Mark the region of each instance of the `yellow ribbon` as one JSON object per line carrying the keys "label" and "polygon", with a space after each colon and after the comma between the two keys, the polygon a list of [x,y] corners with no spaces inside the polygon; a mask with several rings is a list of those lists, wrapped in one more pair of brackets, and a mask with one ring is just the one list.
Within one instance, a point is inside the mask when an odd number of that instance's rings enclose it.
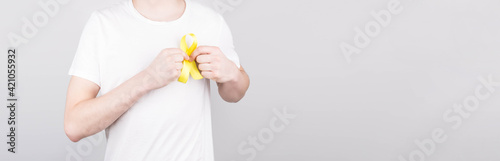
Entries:
{"label": "yellow ribbon", "polygon": [[[178,79],[179,82],[185,83],[188,81],[189,75],[190,73],[194,80],[202,79],[203,77],[200,73],[196,65],[195,61],[191,61],[185,60],[183,62],[183,68],[181,69],[181,73],[179,78]],[[183,36],[180,43],[180,49],[185,52],[189,57],[193,51],[197,48],[197,40],[196,36],[192,33],[190,33],[188,34]],[[186,43],[186,36],[189,35],[193,38],[193,42],[189,48],[188,47]]]}

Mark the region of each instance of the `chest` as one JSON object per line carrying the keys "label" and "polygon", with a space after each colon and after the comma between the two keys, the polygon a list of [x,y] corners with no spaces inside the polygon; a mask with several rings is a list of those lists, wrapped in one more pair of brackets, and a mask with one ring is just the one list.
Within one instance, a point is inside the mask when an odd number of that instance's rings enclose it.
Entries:
{"label": "chest", "polygon": [[[196,35],[198,41],[198,45],[207,45],[212,46],[217,44],[218,38],[216,29],[210,28],[204,28],[196,26],[190,27],[174,27],[152,26],[144,26],[139,25],[135,26],[117,26],[107,29],[103,47],[99,51],[99,58],[101,85],[101,91],[105,93],[109,91],[148,67],[162,49],[169,48],[179,48],[181,38],[186,34],[193,33]],[[187,45],[191,45],[189,41]]]}

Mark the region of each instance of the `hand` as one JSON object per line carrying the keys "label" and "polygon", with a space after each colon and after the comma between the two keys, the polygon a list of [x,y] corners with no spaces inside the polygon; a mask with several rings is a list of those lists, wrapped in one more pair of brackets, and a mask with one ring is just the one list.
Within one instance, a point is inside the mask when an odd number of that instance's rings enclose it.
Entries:
{"label": "hand", "polygon": [[163,87],[176,80],[180,75],[183,64],[182,65],[183,60],[190,60],[186,53],[184,53],[181,49],[177,48],[168,48],[163,50],[162,50],[152,62],[145,70],[147,77],[152,79],[144,79],[150,81],[146,81],[148,82],[151,89],[155,89]]}
{"label": "hand", "polygon": [[226,57],[218,47],[212,46],[200,46],[194,50],[190,57],[190,60],[195,60],[198,64],[198,68],[200,71],[202,76],[208,79],[213,80],[218,83],[223,83],[236,80],[238,77],[239,70],[235,63],[234,63]]}

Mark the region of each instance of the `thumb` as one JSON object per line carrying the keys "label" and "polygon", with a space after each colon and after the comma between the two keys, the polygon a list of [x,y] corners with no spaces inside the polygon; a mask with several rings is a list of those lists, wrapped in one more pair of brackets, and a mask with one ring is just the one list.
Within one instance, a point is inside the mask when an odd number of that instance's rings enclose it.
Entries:
{"label": "thumb", "polygon": [[182,57],[183,55],[184,60],[186,60],[190,61],[190,57],[184,52],[182,52]]}

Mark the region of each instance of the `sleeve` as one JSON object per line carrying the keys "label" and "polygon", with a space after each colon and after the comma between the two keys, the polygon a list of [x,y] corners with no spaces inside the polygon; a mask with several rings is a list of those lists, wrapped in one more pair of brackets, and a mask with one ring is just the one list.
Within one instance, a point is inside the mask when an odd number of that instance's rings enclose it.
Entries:
{"label": "sleeve", "polygon": [[100,27],[99,20],[95,11],[90,17],[85,26],[82,33],[80,38],[78,47],[71,66],[68,73],[69,75],[76,76],[83,78],[95,83],[100,86],[100,75],[98,53],[97,53],[100,43],[101,45],[102,39],[99,38],[102,34]]}
{"label": "sleeve", "polygon": [[231,32],[223,17],[221,15],[220,17],[221,21],[220,30],[219,44],[218,45],[221,50],[225,55],[226,57],[232,61],[240,68],[240,63],[239,58],[235,50],[234,43],[233,45],[233,40]]}

